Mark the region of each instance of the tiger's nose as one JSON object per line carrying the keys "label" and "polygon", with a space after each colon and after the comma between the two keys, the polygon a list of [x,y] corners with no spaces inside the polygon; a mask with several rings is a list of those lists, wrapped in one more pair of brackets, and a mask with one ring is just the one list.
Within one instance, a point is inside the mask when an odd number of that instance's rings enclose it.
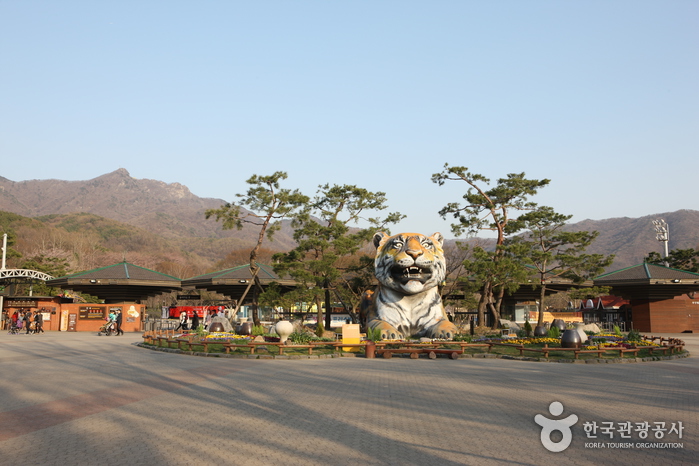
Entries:
{"label": "tiger's nose", "polygon": [[407,248],[406,253],[414,259],[415,259],[424,253],[423,252],[423,251],[419,249],[408,249]]}

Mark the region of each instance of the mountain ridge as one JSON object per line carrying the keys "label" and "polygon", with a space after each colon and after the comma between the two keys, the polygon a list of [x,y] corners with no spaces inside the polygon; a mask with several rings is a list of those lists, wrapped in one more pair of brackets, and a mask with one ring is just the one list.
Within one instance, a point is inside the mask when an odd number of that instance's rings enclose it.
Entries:
{"label": "mountain ridge", "polygon": [[[147,231],[164,239],[181,250],[182,254],[200,255],[206,263],[213,264],[220,260],[232,249],[248,249],[256,243],[259,230],[253,226],[245,225],[242,230],[224,230],[219,222],[205,218],[204,211],[222,206],[227,202],[221,199],[197,197],[185,185],[148,179],[134,179],[124,167],[87,181],[43,180],[12,181],[0,175],[0,210],[14,213],[29,218],[38,218],[54,216],[70,216],[87,213],[136,227],[141,238]],[[652,221],[663,217],[670,226],[670,249],[699,248],[699,211],[685,209],[674,212],[659,213],[638,218],[620,217],[598,220],[587,219],[565,226],[569,230],[598,230],[599,236],[586,252],[617,255],[609,271],[640,263],[650,251],[662,252],[662,246],[656,239]],[[275,234],[273,242],[265,242],[265,247],[280,251],[289,250],[295,246],[290,226],[285,221],[284,228]],[[447,241],[467,241],[462,239],[451,239]]]}

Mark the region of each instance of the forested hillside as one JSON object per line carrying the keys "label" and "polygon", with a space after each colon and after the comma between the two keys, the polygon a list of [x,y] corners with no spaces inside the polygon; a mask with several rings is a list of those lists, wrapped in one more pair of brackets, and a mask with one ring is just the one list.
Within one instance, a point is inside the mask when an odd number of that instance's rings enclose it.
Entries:
{"label": "forested hillside", "polygon": [[[121,169],[88,181],[36,180],[16,182],[0,177],[0,212],[0,228],[17,239],[14,248],[23,258],[9,257],[9,263],[15,266],[31,258],[58,258],[66,263],[69,271],[74,272],[111,264],[123,260],[183,278],[245,262],[259,232],[255,227],[247,226],[240,230],[223,230],[219,222],[205,219],[204,210],[219,207],[226,202],[220,199],[200,198],[192,194],[186,186],[132,178],[126,170]],[[639,218],[617,218],[601,220],[585,220],[568,226],[569,230],[596,230],[600,235],[587,252],[617,255],[609,271],[640,263],[650,251],[662,252],[662,245],[657,241],[652,221],[663,217],[670,228],[670,249],[699,248],[699,210],[681,210]],[[287,251],[293,247],[292,231],[286,221],[283,229],[276,234],[273,242],[266,241],[260,259],[268,261],[274,251]],[[244,191],[245,187],[232,188],[232,193]]]}

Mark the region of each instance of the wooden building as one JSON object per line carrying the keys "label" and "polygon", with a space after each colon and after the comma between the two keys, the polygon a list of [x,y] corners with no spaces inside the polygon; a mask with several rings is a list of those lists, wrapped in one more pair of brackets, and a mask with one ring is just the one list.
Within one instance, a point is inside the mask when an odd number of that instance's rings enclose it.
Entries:
{"label": "wooden building", "polygon": [[15,312],[37,311],[42,314],[44,331],[91,331],[98,332],[101,326],[105,324],[109,312],[113,310],[120,310],[122,314],[122,331],[127,332],[141,332],[145,311],[145,305],[129,302],[105,304],[83,303],[74,303],[72,299],[60,297],[33,296],[23,297],[14,296],[5,299],[3,305],[3,313],[7,316],[11,316]]}
{"label": "wooden building", "polygon": [[653,332],[676,333],[699,331],[699,274],[646,263],[637,265],[602,275],[594,279],[594,285],[611,287],[611,294],[628,300],[631,306],[633,328],[642,332]]}

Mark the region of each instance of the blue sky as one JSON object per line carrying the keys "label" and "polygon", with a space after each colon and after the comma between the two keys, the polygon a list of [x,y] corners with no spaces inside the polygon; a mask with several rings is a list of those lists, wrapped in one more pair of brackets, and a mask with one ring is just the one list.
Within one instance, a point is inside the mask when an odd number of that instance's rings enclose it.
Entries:
{"label": "blue sky", "polygon": [[449,223],[436,214],[446,203],[460,201],[466,184],[454,182],[440,188],[429,179],[446,164],[465,166],[494,180],[510,173],[525,172],[529,178],[551,178],[551,184],[532,200],[579,220],[642,216],[682,209],[699,210],[696,182],[699,171],[699,1],[671,1],[449,1],[206,1],[73,1],[0,0],[0,176],[16,181],[31,179],[88,180],[123,167],[133,176],[187,185],[195,195],[230,200],[247,189],[246,178],[281,170],[290,174],[285,186],[313,194],[319,184],[351,184],[386,193],[390,209],[409,216],[392,231],[441,232],[451,238]]}

